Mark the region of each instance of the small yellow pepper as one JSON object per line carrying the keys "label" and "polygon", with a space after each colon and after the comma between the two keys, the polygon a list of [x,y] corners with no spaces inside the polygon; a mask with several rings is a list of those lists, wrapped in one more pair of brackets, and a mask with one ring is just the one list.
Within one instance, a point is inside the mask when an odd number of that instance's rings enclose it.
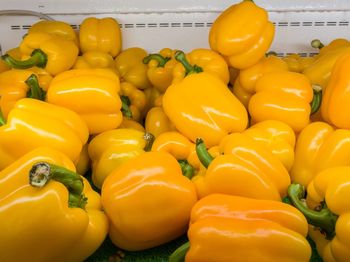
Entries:
{"label": "small yellow pepper", "polygon": [[316,56],[308,57],[303,57],[297,54],[290,54],[285,57],[281,58],[288,64],[289,71],[301,73],[304,69],[311,65],[316,59]]}
{"label": "small yellow pepper", "polygon": [[196,203],[197,199],[195,188],[192,182],[182,174],[180,166],[176,159],[168,153],[162,152],[146,152],[125,163],[119,168],[113,171],[105,180],[102,189],[101,198],[103,207],[110,220],[110,228],[109,235],[113,243],[120,248],[133,251],[142,250],[160,245],[168,242],[182,235],[186,232],[188,225],[192,206]]}
{"label": "small yellow pepper", "polygon": [[291,206],[277,201],[252,199],[248,198],[218,194],[213,194],[198,201],[193,208],[191,212],[191,216],[190,227],[188,233],[189,241],[177,249],[169,258],[169,262],[176,262],[183,261],[184,256],[186,262],[207,262],[212,261],[221,262],[228,261],[232,262],[247,261],[255,261],[274,262],[278,261],[301,262],[308,262],[311,257],[311,248],[306,238],[308,228],[306,219],[297,209]]}
{"label": "small yellow pepper", "polygon": [[210,30],[209,37],[209,42],[211,49],[227,57],[228,62],[232,67],[240,69],[248,68],[258,62],[265,54],[271,45],[274,35],[275,30],[273,24],[268,19],[268,15],[267,11],[259,7],[252,1],[242,1],[239,3],[231,6],[220,14],[218,18],[214,22]]}
{"label": "small yellow pepper", "polygon": [[162,107],[152,107],[147,113],[145,120],[145,127],[146,131],[151,133],[156,137],[165,132],[172,131],[176,129],[165,113]]}
{"label": "small yellow pepper", "polygon": [[109,17],[99,19],[94,17],[85,18],[80,26],[79,34],[80,48],[83,53],[90,51],[99,51],[104,52],[109,54],[113,57],[115,57],[120,53],[122,45],[122,39],[120,27],[118,22],[116,19]]}
{"label": "small yellow pepper", "polygon": [[73,66],[74,69],[78,69],[97,68],[109,68],[113,70],[115,70],[115,65],[113,57],[109,54],[104,52],[98,51],[88,51],[79,56],[78,57],[74,65]]}
{"label": "small yellow pepper", "polygon": [[14,107],[9,114],[7,119],[7,123],[0,127],[0,170],[13,163],[17,159],[28,152],[38,147],[47,146],[58,150],[64,153],[73,161],[77,160],[84,144],[88,141],[88,130],[86,125],[82,119],[74,112],[68,109],[44,102],[39,100],[28,98],[24,98],[17,101]]}
{"label": "small yellow pepper", "polygon": [[173,70],[177,62],[174,56],[176,51],[168,48],[164,48],[155,54],[150,54],[143,59],[143,63],[148,64],[147,76],[152,85],[156,88],[162,93],[166,92],[165,91],[172,82],[173,78]]}
{"label": "small yellow pepper", "polygon": [[122,122],[118,128],[129,128],[138,130],[144,132],[145,130],[145,128],[138,122],[134,120],[126,118],[127,117],[123,117],[123,118]]}
{"label": "small yellow pepper", "polygon": [[122,104],[118,93],[120,89],[119,78],[115,73],[108,69],[73,69],[62,73],[56,76],[51,82],[47,94],[47,102],[68,108],[78,113],[86,123],[89,129],[89,134],[97,134],[109,130],[117,128],[122,121],[122,115],[121,110]]}
{"label": "small yellow pepper", "polygon": [[124,50],[115,58],[115,62],[116,68],[122,81],[126,81],[135,85],[138,89],[143,89],[151,87],[151,83],[149,81],[147,76],[148,66],[143,63],[143,59],[147,56],[147,52],[143,49],[134,47],[135,48],[129,48]]}
{"label": "small yellow pepper", "polygon": [[150,109],[156,106],[162,106],[162,94],[157,88],[153,87],[150,87],[143,90],[146,96],[146,105],[144,109],[143,115],[145,116]]}
{"label": "small yellow pepper", "polygon": [[88,258],[103,243],[108,231],[108,220],[102,209],[99,194],[92,190],[87,180],[75,173],[74,163],[61,152],[48,148],[37,148],[21,157],[0,172],[0,204],[1,208],[0,215],[0,227],[1,231],[0,240],[0,261],[31,261],[44,262],[48,261],[57,262],[65,261],[70,262],[82,261]]}
{"label": "small yellow pepper", "polygon": [[7,54],[3,55],[2,58],[10,67],[18,69],[27,69],[36,66],[45,69],[50,75],[56,75],[71,68],[74,64],[79,52],[78,48],[74,42],[48,33],[40,32],[33,32],[35,33],[28,34],[22,41],[19,47],[22,55],[31,57],[26,60],[21,61],[14,58]]}
{"label": "small yellow pepper", "polygon": [[150,149],[154,138],[150,133],[146,133],[135,129],[122,129],[117,129],[104,132],[94,137],[89,144],[88,149],[89,155],[92,161],[92,181],[96,187],[101,188],[104,180],[112,171],[120,166],[127,161],[141,154]]}

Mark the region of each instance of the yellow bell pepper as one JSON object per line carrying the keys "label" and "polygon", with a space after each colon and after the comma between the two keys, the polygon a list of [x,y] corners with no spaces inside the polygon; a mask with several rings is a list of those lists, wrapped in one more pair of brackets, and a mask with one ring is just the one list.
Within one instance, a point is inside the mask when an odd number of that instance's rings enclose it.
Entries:
{"label": "yellow bell pepper", "polygon": [[17,101],[14,107],[9,114],[7,119],[7,123],[0,127],[0,170],[13,163],[17,159],[28,152],[40,146],[48,146],[64,153],[73,161],[77,160],[84,144],[88,141],[88,130],[86,125],[82,119],[74,112],[68,109],[47,103],[39,100],[27,98],[24,98]]}
{"label": "yellow bell pepper", "polygon": [[148,64],[147,76],[151,84],[161,92],[164,93],[165,91],[172,82],[173,78],[173,70],[177,62],[174,56],[176,51],[168,48],[164,48],[158,52],[160,53],[150,54],[143,59],[143,63]]}
{"label": "yellow bell pepper", "polygon": [[311,257],[311,248],[305,237],[306,237],[308,228],[306,219],[297,209],[289,205],[280,202],[268,200],[260,200],[241,197],[217,194],[213,194],[198,201],[193,208],[191,212],[191,216],[190,227],[188,233],[189,241],[176,250],[169,258],[169,262],[175,262],[184,261],[183,258],[188,262],[206,262],[212,261],[221,262],[228,261],[232,262],[245,261],[257,261],[272,262],[279,261],[308,262]]}
{"label": "yellow bell pepper", "polygon": [[144,109],[143,116],[146,116],[147,112],[152,108],[156,106],[162,106],[162,94],[158,89],[154,87],[150,87],[143,90],[141,90],[145,93],[146,97],[146,105]]}
{"label": "yellow bell pepper", "polygon": [[120,89],[119,80],[118,76],[109,69],[73,69],[62,73],[56,76],[51,82],[47,94],[47,102],[68,108],[78,113],[86,123],[89,129],[89,134],[97,134],[105,131],[114,129],[118,127],[122,121],[122,115],[121,110],[122,104],[118,93]]}
{"label": "yellow bell pepper", "polygon": [[226,57],[230,65],[235,68],[242,69],[250,67],[259,61],[265,54],[271,45],[274,35],[275,30],[273,24],[268,19],[268,15],[267,11],[259,7],[252,1],[242,1],[239,3],[231,6],[220,14],[218,18],[214,22],[210,30],[209,37],[209,43],[212,50],[216,51]]}
{"label": "yellow bell pepper", "polygon": [[350,51],[349,53],[339,58],[333,68],[330,80],[327,85],[323,93],[322,103],[321,108],[322,118],[327,122],[339,128],[350,129],[350,115],[349,117],[350,111],[348,105],[350,101],[349,83],[350,79],[348,71],[350,67]]}
{"label": "yellow bell pepper", "polygon": [[88,51],[77,57],[77,59],[74,65],[73,64],[73,69],[77,69],[98,68],[109,68],[113,70],[115,70],[115,65],[113,57],[109,54],[104,52],[98,51]]}
{"label": "yellow bell pepper", "polygon": [[319,57],[331,51],[335,50],[339,48],[346,47],[350,47],[350,41],[349,41],[346,39],[341,38],[337,38],[337,39],[332,40],[329,44],[325,45],[318,39],[315,39],[311,41],[311,45],[314,49],[315,48],[319,49],[319,54],[316,56]]}
{"label": "yellow bell pepper", "polygon": [[243,88],[238,79],[237,79],[232,87],[232,92],[245,107],[247,110],[248,108],[249,102],[253,94],[249,92],[244,88]]}
{"label": "yellow bell pepper", "polygon": [[299,184],[292,184],[288,190],[288,195],[293,205],[299,209],[304,215],[310,225],[314,227],[310,232],[310,235],[315,241],[321,256],[325,262],[332,262],[336,261],[343,262],[350,260],[350,242],[348,237],[350,233],[349,224],[350,210],[348,200],[350,193],[350,180],[349,176],[350,166],[340,166],[338,167],[328,168],[317,174],[307,187],[307,194],[306,201],[307,205],[305,205],[305,201],[301,201],[305,194],[305,190],[303,186]]}
{"label": "yellow bell pepper", "polygon": [[223,138],[220,143],[219,148],[221,154],[214,158],[207,152],[205,145],[202,139],[197,139],[196,144],[196,150],[200,161],[207,169],[206,174],[196,176],[191,180],[195,183],[199,198],[205,197],[210,194],[217,193],[242,196],[251,198],[273,200],[280,201],[287,193],[287,188],[290,183],[290,178],[288,172],[279,159],[275,156],[264,146],[257,142],[249,136],[241,133],[233,133]]}
{"label": "yellow bell pepper", "polygon": [[163,95],[163,107],[164,111],[170,120],[175,126],[177,130],[189,138],[193,143],[199,137],[203,138],[209,147],[219,144],[220,140],[226,135],[230,133],[243,131],[247,126],[248,122],[248,118],[246,109],[230,91],[222,80],[206,72],[192,73],[184,78],[181,82],[172,84]]}
{"label": "yellow bell pepper", "polygon": [[117,129],[104,132],[94,137],[89,144],[88,149],[89,155],[92,161],[92,181],[96,187],[101,188],[104,180],[112,171],[120,166],[127,161],[150,150],[154,139],[152,134],[133,129],[122,129]]}
{"label": "yellow bell pepper", "polygon": [[169,119],[165,113],[162,107],[152,107],[147,113],[145,120],[145,130],[150,133],[151,133],[156,137],[165,132],[176,130],[173,124]]}
{"label": "yellow bell pepper", "polygon": [[74,42],[48,33],[39,32],[28,34],[22,41],[19,47],[22,55],[31,57],[26,60],[21,61],[14,58],[7,54],[6,54],[1,57],[11,68],[22,69],[27,69],[36,66],[45,69],[50,75],[56,75],[71,68],[74,64],[79,52],[78,48]]}
{"label": "yellow bell pepper", "polygon": [[179,63],[176,64],[173,70],[173,83],[177,83],[183,80],[186,75],[193,73],[205,72],[213,75],[222,80],[226,85],[230,79],[230,75],[229,71],[228,66],[224,58],[217,53],[209,49],[195,49],[186,55],[181,51],[176,51],[175,58]]}
{"label": "yellow bell pepper", "polygon": [[124,50],[115,58],[115,62],[116,68],[122,80],[126,81],[134,85],[139,89],[143,89],[151,87],[151,83],[149,81],[147,76],[148,66],[143,63],[143,59],[147,56],[147,52],[143,49],[134,47],[135,48],[129,48]]}
{"label": "yellow bell pepper", "polygon": [[86,143],[83,147],[77,161],[75,162],[76,172],[81,175],[84,176],[90,168],[90,158],[88,152],[88,143]]}
{"label": "yellow bell pepper", "polygon": [[191,209],[197,200],[196,192],[193,184],[189,179],[182,175],[180,166],[174,157],[167,153],[163,152],[147,152],[130,160],[114,171],[107,177],[103,184],[101,195],[102,204],[105,211],[110,220],[110,228],[109,235],[113,243],[120,248],[133,251],[142,250],[160,245],[168,242],[182,235],[186,232],[189,222]]}
{"label": "yellow bell pepper", "polygon": [[281,58],[287,63],[289,70],[289,71],[301,73],[304,69],[311,65],[316,59],[316,56],[308,57],[302,57],[297,54],[290,54],[285,57]]}
{"label": "yellow bell pepper", "polygon": [[310,124],[301,131],[298,137],[295,149],[295,160],[292,168],[290,174],[293,182],[307,186],[317,173],[327,168],[346,165],[350,165],[350,160],[348,156],[350,155],[350,130],[340,129],[335,129],[327,123],[321,122],[315,122]]}
{"label": "yellow bell pepper", "polygon": [[[6,54],[8,54],[16,59],[21,59],[22,55],[20,52],[19,48],[17,47],[15,48],[13,48],[7,51],[6,50]],[[0,73],[11,69],[11,67],[5,63],[5,61],[1,59],[0,60]]]}
{"label": "yellow bell pepper", "polygon": [[[260,122],[264,120],[278,120],[284,122],[292,127],[295,132],[301,131],[310,121],[311,106],[310,104],[313,99],[313,89],[307,77],[300,73],[290,72],[282,72],[270,73],[260,77],[255,86],[256,93],[250,98],[248,109],[253,122]],[[314,108],[319,108],[317,104]]]}
{"label": "yellow bell pepper", "polygon": [[42,21],[32,24],[28,31],[28,34],[37,33],[46,33],[54,35],[64,39],[72,41],[77,45],[78,45],[78,38],[76,33],[72,27],[67,23],[62,21],[60,21],[40,20]]}
{"label": "yellow bell pepper", "polygon": [[[131,118],[137,121],[141,121],[141,113],[144,109],[146,105],[146,96],[144,92],[138,89],[132,84],[128,82],[122,82],[120,85],[120,89],[119,94],[123,103],[122,109],[122,113],[128,118]],[[124,106],[126,105],[127,107]]]}
{"label": "yellow bell pepper", "polygon": [[99,195],[92,189],[87,180],[75,173],[75,169],[71,160],[61,152],[48,148],[37,148],[20,158],[0,172],[0,204],[1,208],[0,215],[0,227],[1,231],[0,240],[0,261],[31,261],[44,262],[48,261],[57,262],[65,261],[70,262],[82,261],[89,257],[103,242],[108,232],[108,220],[102,209]]}
{"label": "yellow bell pepper", "polygon": [[122,45],[122,39],[120,27],[118,22],[116,19],[109,17],[99,19],[94,17],[85,18],[80,26],[79,34],[80,48],[83,53],[90,51],[99,51],[104,52],[109,54],[113,57],[115,57],[120,53]]}
{"label": "yellow bell pepper", "polygon": [[138,130],[144,132],[145,130],[145,128],[138,122],[134,120],[126,118],[127,117],[123,117],[123,118],[122,122],[118,128],[129,128]]}

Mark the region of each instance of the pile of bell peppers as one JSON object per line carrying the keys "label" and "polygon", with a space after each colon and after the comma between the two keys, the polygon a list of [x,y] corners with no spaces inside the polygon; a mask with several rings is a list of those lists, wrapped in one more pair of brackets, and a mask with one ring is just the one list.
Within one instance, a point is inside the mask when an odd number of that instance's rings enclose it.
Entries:
{"label": "pile of bell peppers", "polygon": [[0,64],[0,222],[0,262],[83,261],[93,254],[108,236],[117,248],[128,251],[139,251],[159,246],[186,234],[189,240],[170,255],[169,261],[208,262],[274,261],[305,262],[310,261],[312,251],[307,237],[315,242],[319,254],[325,262],[344,262],[350,260],[350,160],[350,41],[338,38],[325,45],[316,39],[311,44],[319,53],[312,57],[302,57],[297,54],[280,57],[270,50],[275,30],[266,10],[249,0],[245,0],[231,6],[218,15],[208,33],[208,48],[198,48],[185,52],[179,47],[165,47],[154,54],[140,47],[123,48],[121,27],[115,18],[85,17],[77,31],[64,21],[41,21],[32,25],[20,43],[1,57]]}

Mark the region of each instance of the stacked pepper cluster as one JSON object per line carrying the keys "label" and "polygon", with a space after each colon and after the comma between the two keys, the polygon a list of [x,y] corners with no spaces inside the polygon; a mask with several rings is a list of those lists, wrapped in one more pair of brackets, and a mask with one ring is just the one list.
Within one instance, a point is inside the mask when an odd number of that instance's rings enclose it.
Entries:
{"label": "stacked pepper cluster", "polygon": [[[350,262],[350,129],[350,41],[337,38],[326,46],[316,40],[311,44],[320,51],[315,57],[301,57],[296,54],[281,58],[268,51],[274,36],[274,26],[269,20],[267,12],[251,1],[241,1],[221,13],[211,27],[209,35],[210,49],[196,49],[186,54],[182,51],[165,48],[153,55],[141,48],[122,49],[119,23],[113,18],[85,18],[77,34],[68,23],[57,21],[41,21],[32,25],[19,45],[1,57],[0,71],[0,261],[8,262],[27,261],[60,262],[83,261],[96,251],[108,235],[117,248],[131,251],[144,250],[164,244],[186,233],[189,241],[170,255],[169,261],[231,262],[246,261],[310,261],[311,249],[307,236],[313,239],[322,258],[327,262]],[[85,177],[90,172],[93,188]]]}

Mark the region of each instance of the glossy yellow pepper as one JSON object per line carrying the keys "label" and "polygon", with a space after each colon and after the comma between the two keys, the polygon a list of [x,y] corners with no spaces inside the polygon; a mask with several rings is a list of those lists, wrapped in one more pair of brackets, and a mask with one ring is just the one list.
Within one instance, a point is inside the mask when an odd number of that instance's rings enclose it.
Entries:
{"label": "glossy yellow pepper", "polygon": [[145,128],[138,122],[134,120],[124,117],[123,118],[122,122],[118,128],[129,128],[134,129],[145,132]]}
{"label": "glossy yellow pepper", "polygon": [[118,22],[116,19],[109,17],[101,18],[89,17],[84,19],[80,27],[79,34],[80,48],[83,53],[90,51],[99,51],[104,52],[109,54],[113,57],[115,57],[120,53],[122,45],[122,39],[120,27]]}
{"label": "glossy yellow pepper", "polygon": [[[7,51],[6,50],[6,54],[8,54],[16,59],[21,59],[22,55],[18,47],[14,48],[13,48]],[[0,62],[0,73],[11,69],[11,67],[5,63],[5,61],[1,59]]]}
{"label": "glossy yellow pepper", "polygon": [[292,204],[302,212],[310,225],[314,227],[310,231],[310,235],[316,243],[319,253],[325,262],[344,262],[350,260],[350,242],[349,237],[350,231],[349,227],[350,209],[348,202],[350,191],[350,180],[349,176],[350,166],[339,166],[326,169],[317,174],[307,187],[307,194],[306,201],[307,205],[305,205],[305,201],[301,201],[305,194],[305,190],[303,186],[299,184],[292,184],[288,190],[288,196],[291,200]]}
{"label": "glossy yellow pepper", "polygon": [[110,173],[115,169],[119,167],[128,160],[136,157],[151,149],[152,143],[154,138],[152,134],[143,132],[135,129],[122,129],[117,129],[104,132],[94,137],[89,144],[88,149],[89,155],[92,161],[92,181],[98,188],[102,187],[103,182]]}
{"label": "glossy yellow pepper", "polygon": [[325,45],[320,41],[321,40],[315,39],[311,41],[311,45],[314,49],[315,48],[319,49],[319,54],[316,56],[318,57],[322,56],[331,51],[335,50],[339,48],[348,47],[350,47],[350,41],[346,39],[340,38],[339,38],[332,40],[329,44]]}
{"label": "glossy yellow pepper", "polygon": [[28,31],[28,34],[35,33],[46,33],[54,35],[64,39],[72,41],[77,45],[78,45],[78,38],[76,33],[72,27],[68,23],[61,21],[40,20],[42,21],[32,24]]}
{"label": "glossy yellow pepper", "polygon": [[316,56],[308,57],[303,57],[297,54],[290,54],[285,57],[281,58],[287,63],[289,70],[289,71],[301,73],[303,70],[309,66],[316,60]]}
{"label": "glossy yellow pepper", "polygon": [[182,51],[177,51],[175,54],[175,59],[180,62],[176,64],[173,70],[173,83],[177,83],[183,80],[185,76],[194,72],[205,72],[213,75],[222,80],[226,84],[228,84],[230,77],[228,66],[225,60],[222,56],[215,52],[209,49],[194,49],[189,53],[185,55]]}
{"label": "glossy yellow pepper", "polygon": [[[169,262],[177,262],[181,261],[192,262],[198,261],[199,262],[213,261],[220,262],[228,261],[232,262],[247,261],[257,261],[272,262],[279,261],[308,262],[311,257],[311,248],[306,239],[308,226],[305,218],[297,209],[291,206],[277,201],[252,199],[248,198],[218,194],[212,194],[198,201],[193,208],[191,212],[191,216],[190,227],[188,233],[189,241],[175,251],[170,257]],[[185,261],[181,259],[185,257]]]}
{"label": "glossy yellow pepper", "polygon": [[327,168],[346,165],[350,165],[350,160],[348,156],[350,155],[350,130],[340,129],[335,129],[327,123],[321,122],[315,122],[310,124],[301,131],[298,137],[295,149],[295,160],[292,168],[290,174],[293,182],[307,186],[317,173]]}
{"label": "glossy yellow pepper", "polygon": [[195,142],[197,137],[203,138],[209,147],[219,144],[220,140],[229,133],[243,131],[247,126],[248,122],[248,118],[246,109],[230,91],[225,83],[217,77],[205,72],[199,73],[192,73],[184,78],[181,82],[172,84],[163,95],[163,105],[164,111],[170,120],[180,132]]}
{"label": "glossy yellow pepper", "polygon": [[143,89],[151,87],[151,83],[149,81],[147,76],[148,66],[143,63],[143,59],[147,56],[147,52],[141,48],[132,47],[134,48],[129,48],[122,51],[115,59],[115,65],[121,79],[130,83],[131,83],[140,89]]}
{"label": "glossy yellow pepper", "polygon": [[76,172],[81,175],[84,176],[90,168],[90,158],[88,152],[88,143],[86,143],[83,147],[77,161],[75,162]]}
{"label": "glossy yellow pepper", "polygon": [[152,107],[147,113],[145,120],[145,127],[146,131],[151,133],[156,137],[165,132],[176,130],[173,124],[169,119],[165,113],[162,107]]}
{"label": "glossy yellow pepper", "polygon": [[158,89],[154,87],[150,87],[143,90],[146,96],[146,105],[144,111],[143,116],[146,116],[147,112],[152,108],[156,106],[162,106],[162,94]]}
{"label": "glossy yellow pepper", "polygon": [[103,242],[108,232],[108,220],[102,209],[99,195],[92,189],[87,180],[75,173],[75,169],[71,160],[61,152],[48,148],[37,148],[20,158],[0,172],[1,181],[0,186],[0,222],[1,233],[0,238],[0,261],[31,261],[44,262],[48,261],[57,262],[65,261],[70,262],[82,261],[89,257]]}
{"label": "glossy yellow pepper", "polygon": [[211,49],[227,57],[228,62],[232,67],[240,69],[248,68],[258,62],[265,54],[271,45],[274,35],[275,30],[273,24],[268,19],[268,15],[267,11],[259,7],[252,1],[242,1],[239,3],[231,6],[220,14],[218,18],[214,22],[210,30],[209,37],[209,42]]}
{"label": "glossy yellow pepper", "polygon": [[182,235],[186,232],[189,222],[191,209],[197,200],[195,188],[193,184],[189,179],[182,175],[180,166],[175,158],[169,154],[164,152],[147,152],[130,160],[114,171],[107,177],[103,184],[101,196],[102,204],[105,211],[110,220],[110,228],[109,235],[113,243],[120,248],[127,250],[141,250],[157,246],[170,241]]}
{"label": "glossy yellow pepper", "polygon": [[245,107],[247,110],[248,108],[249,103],[251,96],[252,98],[253,93],[248,92],[245,88],[243,88],[238,79],[237,79],[232,87],[232,92]]}
{"label": "glossy yellow pepper", "polygon": [[98,51],[88,51],[79,56],[78,56],[76,61],[74,65],[73,66],[74,69],[78,69],[97,68],[109,68],[113,70],[115,70],[115,65],[113,57],[109,54],[104,52]]}
{"label": "glossy yellow pepper", "polygon": [[56,76],[51,82],[47,94],[47,102],[68,108],[78,113],[86,123],[89,129],[89,134],[97,134],[109,130],[117,128],[122,121],[122,115],[121,110],[122,104],[118,93],[120,89],[119,78],[115,73],[108,69],[73,69],[62,73]]}
{"label": "glossy yellow pepper", "polygon": [[176,51],[168,48],[164,48],[158,52],[160,53],[150,54],[143,59],[143,63],[148,64],[147,76],[151,84],[161,92],[164,93],[165,91],[172,82],[173,78],[173,70],[177,62],[174,56]]}
{"label": "glossy yellow pepper", "polygon": [[207,169],[206,174],[196,176],[192,179],[196,186],[199,198],[215,193],[244,196],[259,199],[267,199],[280,201],[287,193],[287,188],[290,183],[290,178],[288,172],[279,159],[270,152],[266,147],[255,141],[250,136],[239,133],[233,133],[223,138],[220,143],[219,150],[221,154],[214,158],[208,153],[202,139],[196,140],[196,151],[201,162]]}
{"label": "glossy yellow pepper", "polygon": [[20,157],[30,151],[38,147],[47,146],[58,150],[64,153],[73,161],[77,160],[84,144],[88,141],[88,130],[86,125],[82,119],[74,112],[68,109],[47,103],[39,100],[27,98],[19,99],[10,113],[9,113],[6,124],[0,127],[0,170],[1,170],[15,161]]}
{"label": "glossy yellow pepper", "polygon": [[264,120],[278,120],[284,122],[292,127],[295,132],[301,131],[310,121],[311,106],[310,104],[313,99],[313,90],[309,80],[303,74],[285,71],[267,74],[259,78],[259,79],[256,83],[255,89],[256,93],[250,98],[248,109],[253,122],[260,122]]}
{"label": "glossy yellow pepper", "polygon": [[[123,114],[128,118],[133,119],[137,121],[141,121],[141,114],[144,109],[146,105],[146,97],[145,93],[137,88],[132,84],[128,82],[122,82],[120,85],[120,89],[119,94],[123,103],[122,110]],[[127,107],[124,106],[126,105]]]}
{"label": "glossy yellow pepper", "polygon": [[36,66],[45,69],[50,75],[56,75],[71,68],[75,62],[79,52],[78,48],[74,42],[48,33],[36,32],[27,35],[22,41],[19,47],[22,55],[31,57],[26,60],[21,61],[14,58],[7,54],[3,55],[2,58],[10,67],[20,69],[27,69]]}
{"label": "glossy yellow pepper", "polygon": [[349,89],[350,85],[350,79],[348,71],[350,67],[350,51],[349,53],[339,58],[333,68],[330,80],[323,92],[323,95],[321,108],[322,118],[327,122],[339,128],[350,129],[350,118],[349,114],[350,114],[349,104],[350,100],[350,93]]}

